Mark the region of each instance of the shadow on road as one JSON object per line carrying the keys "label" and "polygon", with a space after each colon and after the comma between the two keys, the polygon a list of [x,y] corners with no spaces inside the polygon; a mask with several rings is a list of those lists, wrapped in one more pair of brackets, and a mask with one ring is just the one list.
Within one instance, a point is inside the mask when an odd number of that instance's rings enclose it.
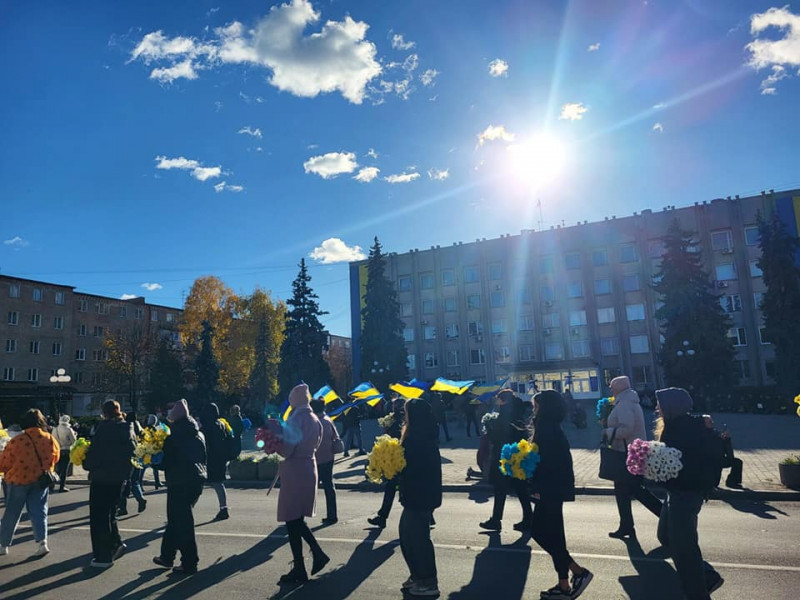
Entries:
{"label": "shadow on road", "polygon": [[[476,555],[471,580],[459,590],[448,595],[448,600],[469,600],[477,598],[485,598],[498,597],[498,582],[502,582],[502,598],[522,598],[524,593],[531,559],[531,553],[526,536],[510,545],[502,545],[499,532],[488,532],[489,545]],[[514,552],[503,552],[504,549],[514,549]]]}
{"label": "shadow on road", "polygon": [[634,538],[625,540],[626,548],[632,564],[637,571],[637,575],[623,576],[617,578],[630,600],[673,600],[682,596],[676,573],[666,560],[664,548],[657,548],[649,553],[645,554],[638,540]]}
{"label": "shadow on road", "polygon": [[773,506],[767,502],[754,500],[742,499],[727,499],[723,497],[716,499],[729,505],[734,509],[740,512],[751,514],[759,518],[771,520],[777,520],[776,514],[788,517],[787,513]]}

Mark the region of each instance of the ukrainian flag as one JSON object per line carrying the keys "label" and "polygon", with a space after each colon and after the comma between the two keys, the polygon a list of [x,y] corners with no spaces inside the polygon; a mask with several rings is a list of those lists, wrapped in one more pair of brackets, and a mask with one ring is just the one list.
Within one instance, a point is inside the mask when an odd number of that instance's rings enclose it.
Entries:
{"label": "ukrainian flag", "polygon": [[493,383],[489,383],[487,382],[475,385],[469,391],[477,397],[471,402],[473,403],[486,402],[492,398],[495,394],[506,386],[508,380],[500,380]]}
{"label": "ukrainian flag", "polygon": [[390,390],[394,391],[404,398],[412,399],[419,398],[426,391],[407,382],[405,382],[390,384],[389,386]]}
{"label": "ukrainian flag", "polygon": [[449,392],[458,395],[465,393],[475,382],[474,380],[460,381],[455,381],[442,378],[437,378],[431,388],[432,391]]}
{"label": "ukrainian flag", "polygon": [[281,417],[283,421],[286,421],[292,412],[292,409],[287,398],[281,405],[279,411],[282,416]]}
{"label": "ukrainian flag", "polygon": [[383,396],[371,382],[363,382],[350,391],[349,395],[357,401],[353,405],[360,405],[365,403],[370,406],[374,406],[382,400]]}
{"label": "ukrainian flag", "polygon": [[334,421],[337,417],[346,412],[355,405],[355,402],[350,402],[344,404],[341,406],[328,413],[328,416]]}
{"label": "ukrainian flag", "polygon": [[325,405],[327,405],[336,400],[340,398],[330,386],[326,385],[319,389],[313,397],[313,398],[317,400],[323,400]]}

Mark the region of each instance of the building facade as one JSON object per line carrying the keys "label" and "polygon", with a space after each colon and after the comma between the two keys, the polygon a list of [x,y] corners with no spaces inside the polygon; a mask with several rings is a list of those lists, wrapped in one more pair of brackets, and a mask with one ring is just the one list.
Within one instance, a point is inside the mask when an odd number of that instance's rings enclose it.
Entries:
{"label": "building facade", "polygon": [[[650,286],[664,250],[660,238],[676,218],[684,229],[694,232],[706,268],[734,325],[728,333],[735,343],[742,385],[772,384],[774,350],[763,336],[760,296],[766,290],[756,263],[759,256],[756,214],[777,211],[793,236],[800,230],[800,190],[770,192],[751,197],[718,199],[681,208],[667,207],[660,211],[645,210],[624,218],[608,217],[602,221],[540,231],[527,230],[498,238],[388,255],[386,274],[396,284],[409,360],[409,376],[429,380],[439,377],[493,381],[507,378],[522,390],[535,380],[539,389],[570,387],[577,398],[598,398],[613,375],[628,374],[638,390],[651,390],[664,384],[657,357],[662,338],[654,315],[660,301]],[[365,260],[350,265],[354,373],[359,371],[360,316],[367,275]]]}

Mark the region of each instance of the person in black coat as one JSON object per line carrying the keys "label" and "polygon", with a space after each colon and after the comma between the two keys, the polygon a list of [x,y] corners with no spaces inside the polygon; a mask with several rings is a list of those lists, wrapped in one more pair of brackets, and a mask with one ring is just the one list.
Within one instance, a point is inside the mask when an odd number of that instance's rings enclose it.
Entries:
{"label": "person in black coat", "polygon": [[[368,523],[381,529],[385,528],[394,500],[397,491],[398,479],[387,480],[384,486],[384,494],[382,504],[376,516],[368,519]],[[392,425],[387,429],[386,434],[396,439],[400,439],[405,418],[405,407],[406,399],[394,393],[391,398],[389,405],[389,410],[393,415]]]}
{"label": "person in black coat", "polygon": [[[165,480],[167,487],[167,524],[162,541],[160,555],[153,558],[153,562],[161,567],[172,568],[176,573],[189,575],[196,573],[199,560],[194,528],[194,521],[192,509],[201,495],[206,477],[206,447],[204,439],[195,420],[190,417],[186,400],[180,399],[169,412],[170,434],[164,442],[162,463],[157,467],[165,472]],[[181,554],[181,565],[173,567],[178,550]]]}
{"label": "person in black coat", "polygon": [[241,409],[239,405],[232,405],[230,409],[228,421],[232,429],[233,437],[235,441],[235,447],[234,456],[230,457],[231,461],[241,454],[242,448],[242,437],[244,430],[244,423],[241,414]]}
{"label": "person in black coat", "polygon": [[223,423],[219,420],[220,416],[218,405],[209,402],[202,410],[200,418],[201,427],[205,439],[207,451],[207,481],[214,489],[218,498],[219,510],[213,521],[225,520],[229,518],[229,511],[227,505],[227,492],[224,484],[226,477],[229,456],[228,441],[229,435]]}
{"label": "person in black coat", "polygon": [[113,400],[107,400],[102,407],[103,420],[96,425],[95,432],[83,463],[83,468],[89,472],[90,488],[90,528],[93,556],[90,566],[96,568],[108,568],[124,553],[126,547],[120,536],[115,514],[122,497],[125,484],[129,479],[133,470],[132,459],[136,444],[136,438],[131,424],[125,421],[119,403]]}
{"label": "person in black coat", "polygon": [[[552,558],[559,581],[557,585],[541,593],[541,598],[545,600],[564,600],[578,598],[593,579],[593,574],[575,562],[567,551],[563,517],[563,503],[575,500],[573,464],[569,444],[561,426],[567,411],[566,405],[560,394],[554,390],[546,390],[535,395],[533,399],[534,406],[533,419],[534,433],[532,441],[538,446],[540,461],[529,482],[535,505],[531,526],[531,536]],[[572,575],[571,585],[568,578],[571,571]]]}
{"label": "person in black coat", "polygon": [[411,576],[402,586],[412,595],[438,596],[438,581],[434,548],[430,538],[430,528],[434,510],[442,504],[442,477],[441,460],[438,444],[438,426],[428,402],[421,398],[405,402],[405,425],[402,433],[401,440],[405,455],[406,465],[399,477],[400,501],[403,507],[399,528],[400,547]]}

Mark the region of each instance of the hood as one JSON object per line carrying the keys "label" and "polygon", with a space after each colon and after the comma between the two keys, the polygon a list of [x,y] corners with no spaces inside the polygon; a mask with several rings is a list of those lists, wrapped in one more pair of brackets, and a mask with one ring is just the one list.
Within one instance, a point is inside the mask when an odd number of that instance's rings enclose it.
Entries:
{"label": "hood", "polygon": [[62,415],[59,420],[59,426],[69,426],[70,422],[70,416],[66,415]]}
{"label": "hood", "polygon": [[220,412],[218,406],[214,403],[208,403],[202,410],[200,418],[201,423],[206,424],[212,424],[220,418]]}
{"label": "hood", "polygon": [[637,392],[632,389],[627,389],[618,394],[615,398],[615,403],[618,404],[622,402],[626,402],[638,404],[640,403],[640,399]]}
{"label": "hood", "polygon": [[295,409],[309,404],[310,400],[310,395],[308,386],[304,383],[301,383],[293,388],[290,392],[289,397],[289,404]]}

